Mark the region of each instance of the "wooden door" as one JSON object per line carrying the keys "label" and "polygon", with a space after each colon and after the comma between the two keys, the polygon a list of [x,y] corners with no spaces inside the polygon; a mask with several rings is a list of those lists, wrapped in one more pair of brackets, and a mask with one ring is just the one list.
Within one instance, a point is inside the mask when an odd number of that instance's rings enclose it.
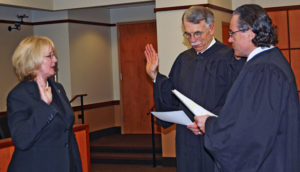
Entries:
{"label": "wooden door", "polygon": [[[156,25],[156,21],[145,21],[145,22],[121,24],[118,24],[119,40],[119,57],[121,78],[120,82],[121,86],[121,101],[123,113],[123,117],[122,134],[147,134],[151,133],[151,116],[147,114],[151,108],[154,104],[153,95],[153,82],[148,76],[145,71],[146,60],[144,54],[145,45],[148,43],[152,43],[156,50],[157,44]],[[157,126],[154,128],[158,128]]]}

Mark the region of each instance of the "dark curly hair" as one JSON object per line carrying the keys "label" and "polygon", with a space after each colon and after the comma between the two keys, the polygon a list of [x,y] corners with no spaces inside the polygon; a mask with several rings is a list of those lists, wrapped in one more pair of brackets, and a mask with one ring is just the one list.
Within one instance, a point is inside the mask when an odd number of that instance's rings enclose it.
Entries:
{"label": "dark curly hair", "polygon": [[256,47],[270,47],[271,45],[275,45],[278,43],[276,31],[275,33],[275,26],[272,25],[272,21],[263,8],[258,5],[254,4],[247,4],[239,7],[235,10],[234,9],[233,15],[239,15],[238,25],[239,29],[240,30],[244,32],[250,29],[257,35],[255,37],[252,41]]}

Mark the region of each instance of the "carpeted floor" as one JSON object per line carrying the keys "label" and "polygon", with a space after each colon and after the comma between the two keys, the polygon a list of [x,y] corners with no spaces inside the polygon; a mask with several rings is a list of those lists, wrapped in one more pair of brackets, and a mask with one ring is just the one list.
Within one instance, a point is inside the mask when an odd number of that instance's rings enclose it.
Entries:
{"label": "carpeted floor", "polygon": [[[157,166],[155,167],[152,166],[152,139],[151,135],[147,134],[129,134],[125,135],[117,134],[110,134],[112,135],[105,136],[95,139],[91,140],[90,145],[91,143],[91,172],[176,172],[175,164],[170,165],[162,166],[161,159],[161,135],[155,135],[155,143],[157,151]],[[128,163],[123,162],[130,158],[132,159],[136,158],[135,163]],[[143,161],[144,156],[150,156],[150,160]],[[130,157],[124,158],[125,155],[131,156]],[[130,152],[133,152],[133,155],[130,155]],[[100,157],[100,159],[96,159]]]}

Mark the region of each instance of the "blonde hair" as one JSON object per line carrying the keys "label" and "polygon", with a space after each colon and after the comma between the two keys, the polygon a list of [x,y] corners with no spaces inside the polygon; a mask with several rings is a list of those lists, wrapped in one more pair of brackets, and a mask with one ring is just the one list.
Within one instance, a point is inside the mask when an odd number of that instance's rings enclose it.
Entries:
{"label": "blonde hair", "polygon": [[51,46],[55,54],[55,47],[53,41],[48,38],[49,37],[39,36],[32,36],[26,38],[21,41],[15,50],[13,55],[12,58],[12,63],[17,76],[20,81],[25,80],[30,80],[34,79],[36,70],[39,69],[42,63],[45,49]]}

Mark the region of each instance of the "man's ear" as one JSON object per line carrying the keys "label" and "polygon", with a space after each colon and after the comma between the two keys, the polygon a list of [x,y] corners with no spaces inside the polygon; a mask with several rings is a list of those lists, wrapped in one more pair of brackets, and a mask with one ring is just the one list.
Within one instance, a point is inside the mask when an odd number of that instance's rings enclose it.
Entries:
{"label": "man's ear", "polygon": [[247,32],[247,36],[250,40],[254,39],[256,35],[252,30],[248,30]]}
{"label": "man's ear", "polygon": [[215,31],[215,25],[214,24],[210,24],[210,27],[209,25],[211,35],[213,35]]}

